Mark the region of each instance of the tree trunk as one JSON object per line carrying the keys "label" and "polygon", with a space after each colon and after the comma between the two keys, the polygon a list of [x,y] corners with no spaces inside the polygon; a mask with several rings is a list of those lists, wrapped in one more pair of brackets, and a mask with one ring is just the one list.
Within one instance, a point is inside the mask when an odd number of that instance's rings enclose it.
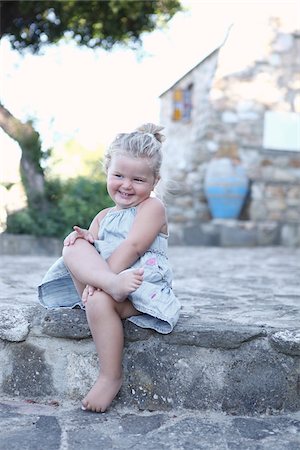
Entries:
{"label": "tree trunk", "polygon": [[42,155],[41,150],[41,145],[39,133],[35,130],[30,122],[24,123],[17,119],[0,103],[0,126],[8,136],[15,140],[19,145],[22,151],[20,167],[22,182],[26,192],[28,202],[28,206],[35,208],[47,209],[47,201],[45,197],[45,181],[43,169],[40,164],[40,160]]}

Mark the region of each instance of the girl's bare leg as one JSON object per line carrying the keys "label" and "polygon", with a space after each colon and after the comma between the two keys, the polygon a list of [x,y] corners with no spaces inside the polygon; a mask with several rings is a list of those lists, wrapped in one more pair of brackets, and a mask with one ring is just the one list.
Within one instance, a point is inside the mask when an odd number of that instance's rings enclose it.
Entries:
{"label": "girl's bare leg", "polygon": [[77,239],[73,245],[64,247],[63,252],[64,261],[74,278],[83,285],[90,285],[103,290],[117,301],[122,301],[126,298],[128,294],[136,290],[141,285],[143,278],[143,269],[130,270],[122,272],[118,274],[113,273],[106,262],[97,251],[93,245],[83,239]]}
{"label": "girl's bare leg", "polygon": [[92,296],[89,296],[86,305],[86,312],[87,318],[99,358],[100,366],[100,371],[99,376],[95,384],[88,393],[82,402],[83,408],[95,412],[103,412],[108,408],[120,389],[122,384],[122,358],[124,341],[122,319],[139,313],[128,300],[118,304],[111,296],[102,291],[95,291]]}

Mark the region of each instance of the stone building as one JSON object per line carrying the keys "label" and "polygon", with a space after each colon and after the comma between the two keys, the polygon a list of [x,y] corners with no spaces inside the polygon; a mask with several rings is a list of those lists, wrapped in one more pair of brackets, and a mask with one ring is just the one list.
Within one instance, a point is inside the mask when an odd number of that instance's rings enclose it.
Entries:
{"label": "stone building", "polygon": [[[268,18],[257,21],[253,34],[253,23],[241,23],[232,27],[224,44],[213,51],[161,95],[161,122],[164,126],[167,139],[165,145],[165,169],[172,178],[174,191],[168,198],[170,229],[173,243],[212,245],[300,245],[300,91],[299,69],[300,65],[300,34],[296,31],[291,18]],[[236,146],[239,157],[250,179],[250,191],[239,220],[212,220],[203,186],[208,163],[222,147],[227,145]]]}

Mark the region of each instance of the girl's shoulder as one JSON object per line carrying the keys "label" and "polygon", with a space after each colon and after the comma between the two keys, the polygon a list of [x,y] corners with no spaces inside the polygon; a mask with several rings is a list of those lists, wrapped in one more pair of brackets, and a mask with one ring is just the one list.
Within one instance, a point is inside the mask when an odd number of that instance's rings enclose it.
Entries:
{"label": "girl's shoulder", "polygon": [[137,216],[140,215],[146,223],[152,222],[152,221],[155,216],[155,222],[161,226],[159,231],[164,234],[168,234],[168,227],[166,210],[165,206],[161,200],[156,197],[149,197],[149,198],[140,203],[136,208]]}
{"label": "girl's shoulder", "polygon": [[150,197],[148,198],[142,202],[136,207],[137,211],[141,210],[142,209],[154,209],[158,211],[165,212],[165,206],[161,200],[159,198],[155,197]]}

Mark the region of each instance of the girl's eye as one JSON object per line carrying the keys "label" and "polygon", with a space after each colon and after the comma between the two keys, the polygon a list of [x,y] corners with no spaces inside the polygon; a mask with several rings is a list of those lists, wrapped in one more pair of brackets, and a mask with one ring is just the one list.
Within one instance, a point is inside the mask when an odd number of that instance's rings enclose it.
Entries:
{"label": "girl's eye", "polygon": [[133,180],[139,182],[140,182],[140,183],[144,181],[145,180],[137,178]]}

